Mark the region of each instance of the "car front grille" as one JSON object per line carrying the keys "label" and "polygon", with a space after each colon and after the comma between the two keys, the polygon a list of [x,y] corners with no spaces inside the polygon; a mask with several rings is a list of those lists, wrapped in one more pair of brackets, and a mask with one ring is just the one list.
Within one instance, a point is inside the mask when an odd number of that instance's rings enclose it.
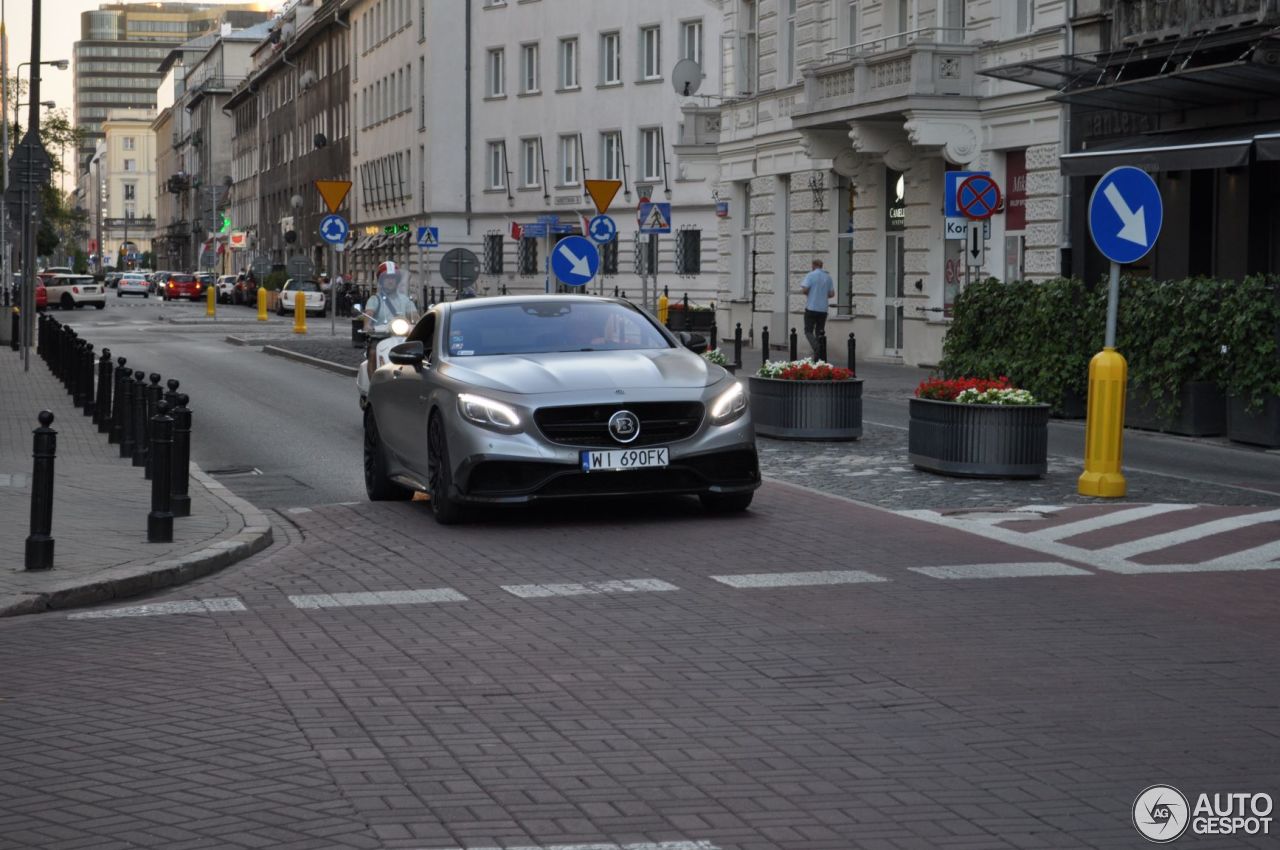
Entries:
{"label": "car front grille", "polygon": [[689,438],[696,433],[702,421],[705,406],[700,402],[637,402],[639,403],[586,405],[541,408],[535,412],[534,419],[543,435],[549,440],[558,444],[583,447],[607,447],[620,445],[608,432],[608,421],[612,415],[625,408],[640,418],[639,436],[627,446],[662,445]]}

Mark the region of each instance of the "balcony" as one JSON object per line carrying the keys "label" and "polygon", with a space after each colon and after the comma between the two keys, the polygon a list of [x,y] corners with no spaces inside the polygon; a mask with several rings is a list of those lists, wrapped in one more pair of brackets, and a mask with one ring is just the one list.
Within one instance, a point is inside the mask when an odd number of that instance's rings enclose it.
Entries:
{"label": "balcony", "polygon": [[928,28],[886,37],[832,51],[824,62],[804,68],[804,98],[793,118],[796,127],[818,127],[828,122],[897,116],[915,108],[972,110],[976,108],[975,57],[979,47],[945,40],[952,33],[936,28]]}
{"label": "balcony", "polygon": [[1116,0],[1112,33],[1114,45],[1120,47],[1200,38],[1247,28],[1280,24],[1280,0]]}

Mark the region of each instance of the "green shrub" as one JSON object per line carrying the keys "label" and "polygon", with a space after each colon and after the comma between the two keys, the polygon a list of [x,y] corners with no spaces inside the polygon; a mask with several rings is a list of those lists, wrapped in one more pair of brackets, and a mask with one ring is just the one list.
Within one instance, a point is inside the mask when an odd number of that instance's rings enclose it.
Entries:
{"label": "green shrub", "polygon": [[1218,313],[1222,330],[1222,342],[1226,349],[1220,383],[1229,394],[1244,401],[1248,409],[1257,412],[1269,396],[1280,396],[1280,278],[1249,277],[1225,293]]}
{"label": "green shrub", "polygon": [[273,271],[267,275],[262,284],[263,288],[272,291],[279,290],[288,279],[287,271]]}

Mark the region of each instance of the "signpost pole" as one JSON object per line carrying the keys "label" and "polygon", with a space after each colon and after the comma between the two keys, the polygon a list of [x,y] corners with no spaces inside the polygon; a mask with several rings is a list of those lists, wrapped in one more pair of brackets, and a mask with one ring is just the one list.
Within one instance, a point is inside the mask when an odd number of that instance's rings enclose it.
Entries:
{"label": "signpost pole", "polygon": [[328,260],[328,270],[329,290],[327,307],[330,313],[331,336],[336,336],[336,300],[337,290],[335,274],[336,274],[336,266],[337,250],[335,246],[330,246]]}
{"label": "signpost pole", "polygon": [[1108,296],[1104,348],[1114,348],[1115,344],[1118,309],[1120,271],[1120,264],[1113,261],[1110,265]]}

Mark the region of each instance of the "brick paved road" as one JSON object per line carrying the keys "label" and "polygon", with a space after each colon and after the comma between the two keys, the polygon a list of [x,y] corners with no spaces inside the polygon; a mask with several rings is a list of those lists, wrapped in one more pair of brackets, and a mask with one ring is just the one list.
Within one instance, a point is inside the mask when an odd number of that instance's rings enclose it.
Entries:
{"label": "brick paved road", "polygon": [[[1140,789],[1166,781],[1188,793],[1249,790],[1279,794],[1280,690],[1272,661],[1280,630],[1280,572],[1124,575],[779,484],[768,484],[749,517],[706,518],[690,504],[587,506],[449,529],[435,527],[424,504],[332,506],[282,515],[282,545],[211,579],[149,601],[212,600],[203,613],[68,619],[52,615],[0,623],[0,756],[0,847],[156,847],[431,848],[700,841],[725,849],[1141,847],[1128,810]],[[1275,842],[1187,836],[1178,842],[1195,848],[1273,846]],[[1036,577],[978,579],[992,569]],[[781,587],[795,571],[817,585]]]}

